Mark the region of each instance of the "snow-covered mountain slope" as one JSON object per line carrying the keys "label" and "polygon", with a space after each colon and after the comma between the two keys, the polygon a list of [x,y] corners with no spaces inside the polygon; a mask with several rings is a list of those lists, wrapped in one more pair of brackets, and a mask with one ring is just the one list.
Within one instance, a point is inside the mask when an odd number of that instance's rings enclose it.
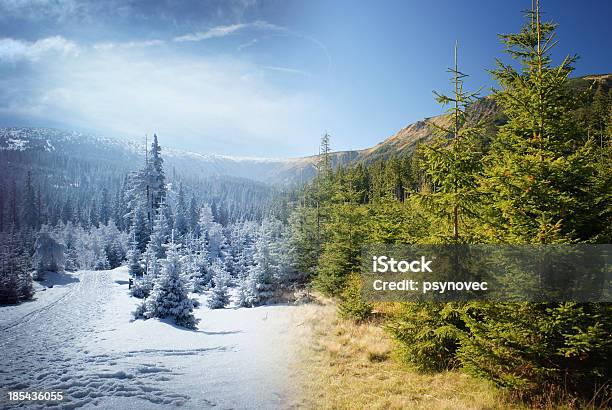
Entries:
{"label": "snow-covered mountain slope", "polygon": [[[81,160],[111,162],[123,167],[135,168],[142,163],[144,155],[144,145],[123,140],[45,128],[0,128],[0,151],[57,153],[69,157],[74,157]],[[164,141],[162,136],[161,143],[168,173],[174,171],[183,174],[198,176],[229,176],[245,178],[271,183],[294,183],[308,180],[314,176],[318,156],[284,159],[243,158],[191,152],[173,149],[171,141]],[[436,126],[444,126],[449,119],[442,115],[423,119],[407,126],[372,147],[360,150],[341,151],[331,153],[331,160],[334,167],[358,162],[369,163],[396,155],[411,154],[419,144],[429,142],[436,132]],[[491,96],[479,100],[470,107],[470,115],[491,130],[506,120]],[[571,79],[567,86],[578,95],[597,85],[606,93],[612,88],[612,74],[600,74]]]}
{"label": "snow-covered mountain slope", "polygon": [[[101,162],[113,164],[117,167],[134,169],[144,162],[144,145],[131,141],[98,136],[87,135],[77,132],[45,128],[0,128],[0,150],[28,153],[43,153],[77,159],[93,163],[97,165]],[[236,157],[192,152],[171,148],[172,143],[161,138],[162,152],[166,167],[166,172],[176,172],[185,176],[205,177],[216,176],[227,176],[245,178],[273,184],[297,183],[309,180],[315,175],[318,156],[284,159]],[[418,142],[429,140],[433,134],[432,123],[439,122],[442,117],[434,117],[408,126],[370,149],[332,152],[330,156],[333,167],[359,162],[367,163],[399,153],[411,153]]]}
{"label": "snow-covered mountain slope", "polygon": [[[101,163],[113,164],[121,168],[135,168],[141,165],[144,160],[144,145],[125,140],[84,134],[77,132],[45,128],[14,127],[10,128],[0,128],[0,151],[15,151],[27,154],[43,153],[71,158],[77,158],[81,161],[90,161],[97,164]],[[292,182],[282,172],[292,160],[235,157],[189,152],[172,148],[161,138],[162,154],[166,163],[167,172],[176,172],[194,177],[229,176],[247,178],[265,182]]]}
{"label": "snow-covered mountain slope", "polygon": [[[144,160],[144,145],[131,141],[46,128],[0,128],[0,151],[5,150],[28,153],[43,152],[49,155],[55,154],[70,158],[76,158],[97,164],[101,162],[114,164],[119,167],[137,168]],[[192,152],[171,148],[172,143],[161,138],[162,152],[167,172],[176,172],[183,175],[199,177],[222,176],[240,177],[273,184],[297,183],[309,180],[315,175],[318,156],[283,159],[236,157]],[[410,125],[373,147],[361,150],[331,152],[330,156],[333,167],[359,162],[369,163],[396,154],[411,153],[418,143],[430,140],[434,133],[434,124],[445,120],[443,116],[429,118]]]}

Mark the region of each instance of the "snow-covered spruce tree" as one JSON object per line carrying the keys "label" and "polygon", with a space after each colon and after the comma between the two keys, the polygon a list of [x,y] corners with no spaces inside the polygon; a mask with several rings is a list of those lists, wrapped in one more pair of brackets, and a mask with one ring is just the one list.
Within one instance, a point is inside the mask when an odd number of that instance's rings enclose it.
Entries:
{"label": "snow-covered spruce tree", "polygon": [[229,243],[228,254],[226,260],[226,267],[231,276],[242,279],[245,278],[248,272],[248,268],[252,263],[252,258],[254,251],[254,240],[256,224],[250,221],[246,221],[238,223],[232,224],[229,230]]}
{"label": "snow-covered spruce tree", "polygon": [[187,219],[188,217],[187,208],[186,204],[184,191],[182,182],[179,187],[179,191],[177,197],[174,220],[174,224],[175,240],[182,242],[183,236],[187,234],[188,230],[188,223]]}
{"label": "snow-covered spruce tree", "polygon": [[165,203],[163,204],[165,205],[160,208],[160,212],[163,212],[165,216],[167,223],[168,231],[168,236],[169,238],[171,232],[174,225],[174,213],[172,208],[169,203]]}
{"label": "snow-covered spruce tree", "polygon": [[227,270],[229,274],[233,276],[237,276],[239,269],[240,271],[239,262],[239,254],[241,246],[242,245],[244,236],[242,234],[241,223],[235,223],[228,227],[228,244],[229,242],[228,253],[226,263]]}
{"label": "snow-covered spruce tree", "polygon": [[190,263],[189,270],[193,284],[194,292],[199,293],[210,288],[212,280],[212,276],[210,270],[210,263],[211,259],[209,251],[209,231],[215,224],[210,204],[204,204],[200,210],[198,222],[194,234],[188,244],[190,248]]}
{"label": "snow-covered spruce tree", "polygon": [[78,252],[76,247],[77,241],[74,226],[70,221],[64,228],[63,237],[64,243],[66,247],[65,252],[65,271],[75,271],[79,269]]}
{"label": "snow-covered spruce tree", "polygon": [[276,261],[273,259],[276,253],[275,244],[272,237],[272,231],[264,220],[260,229],[255,245],[254,264],[249,268],[247,278],[240,284],[239,291],[238,304],[244,307],[251,307],[267,303],[274,297],[275,293],[276,284],[274,279],[277,271]]}
{"label": "snow-covered spruce tree", "polygon": [[108,268],[113,269],[121,265],[126,256],[125,243],[127,238],[125,234],[120,232],[114,222],[115,221],[109,221],[108,225],[100,225],[99,230],[103,239],[103,249],[106,254],[110,267]]}
{"label": "snow-covered spruce tree", "polygon": [[116,238],[113,238],[107,248],[107,253],[111,269],[121,266],[122,262],[126,259],[127,253],[125,243],[127,243],[127,235],[123,234]]}
{"label": "snow-covered spruce tree", "polygon": [[196,242],[196,249],[191,259],[192,265],[191,270],[194,292],[199,293],[210,288],[212,277],[210,269],[210,262],[206,246],[201,244],[198,239]]}
{"label": "snow-covered spruce tree", "polygon": [[97,206],[95,198],[94,198],[90,207],[89,214],[89,225],[93,228],[95,228],[99,227],[99,223]]}
{"label": "snow-covered spruce tree", "polygon": [[292,258],[295,254],[295,251],[290,241],[290,237],[291,233],[288,226],[277,220],[276,228],[279,233],[276,237],[273,244],[276,250],[274,257],[276,261],[277,268],[275,272],[276,276],[275,280],[280,286],[288,288],[295,284],[303,281],[303,276],[294,267]]}
{"label": "snow-covered spruce tree", "polygon": [[135,239],[140,253],[144,252],[150,237],[146,219],[143,207],[140,204],[135,211],[134,209],[134,215],[132,225],[130,229],[130,233]]}
{"label": "snow-covered spruce tree", "polygon": [[172,243],[168,246],[167,253],[167,258],[161,274],[155,281],[153,289],[148,298],[144,300],[135,313],[135,317],[144,319],[155,318],[172,318],[177,325],[192,329],[196,329],[198,320],[193,316],[194,300],[188,297],[188,292],[181,274],[180,255],[176,244]]}
{"label": "snow-covered spruce tree", "polygon": [[150,237],[150,241],[147,246],[147,252],[155,254],[157,259],[161,259],[165,258],[165,249],[164,245],[167,243],[171,228],[168,221],[165,210],[166,206],[162,205],[155,219]]}
{"label": "snow-covered spruce tree", "polygon": [[225,236],[223,232],[223,227],[218,223],[213,223],[210,227],[207,233],[208,239],[208,253],[211,260],[217,258],[224,259],[227,253],[228,244]]}
{"label": "snow-covered spruce tree", "polygon": [[219,309],[223,308],[229,304],[229,297],[228,288],[230,280],[230,276],[221,262],[217,260],[210,267],[212,274],[214,285],[211,296],[208,302],[208,307],[212,309]]}
{"label": "snow-covered spruce tree", "polygon": [[147,170],[148,176],[151,208],[155,211],[159,209],[166,195],[165,178],[163,167],[163,159],[161,155],[161,147],[158,142],[158,138],[156,134],[154,134],[153,140],[150,151],[150,159],[147,164],[149,167]]}
{"label": "snow-covered spruce tree", "polygon": [[132,296],[139,298],[147,298],[150,294],[154,286],[155,281],[161,272],[161,268],[159,262],[153,253],[147,256],[147,262],[146,273],[140,279],[135,281],[131,291]]}
{"label": "snow-covered spruce tree", "polygon": [[80,269],[93,269],[95,262],[99,256],[99,248],[96,237],[91,234],[90,230],[71,222],[69,224],[74,226],[75,234],[75,246],[77,258],[77,264]]}
{"label": "snow-covered spruce tree", "polygon": [[30,273],[29,264],[29,259],[27,259],[26,255],[20,255],[18,263],[20,268],[17,277],[17,294],[20,301],[28,300],[32,298],[34,294],[33,281],[32,277]]}
{"label": "snow-covered spruce tree", "polygon": [[[141,212],[146,226],[150,228],[158,209],[164,198],[166,193],[165,180],[163,169],[163,160],[161,157],[161,148],[158,143],[156,135],[149,151],[147,150],[145,157],[145,163],[143,168],[131,174],[126,182],[127,188],[127,192],[125,193],[128,211],[125,216],[132,226],[136,221],[137,212]],[[140,251],[144,253],[144,245],[148,240],[148,229],[147,232],[147,239],[142,244],[139,237]]]}
{"label": "snow-covered spruce tree", "polygon": [[156,255],[151,255],[151,256],[148,261],[147,274],[149,276],[154,278],[158,277],[161,273],[162,269],[160,261],[154,256]]}
{"label": "snow-covered spruce tree", "polygon": [[128,272],[131,277],[135,277],[139,276],[142,272],[142,268],[140,264],[141,255],[138,246],[136,239],[133,239],[131,245],[130,249],[128,253]]}
{"label": "snow-covered spruce tree", "polygon": [[19,299],[18,286],[18,260],[13,252],[13,248],[9,247],[10,234],[1,233],[0,238],[2,241],[0,244],[0,305],[6,305],[18,303]]}
{"label": "snow-covered spruce tree", "polygon": [[204,236],[210,229],[214,222],[214,218],[210,204],[204,204],[200,210],[198,223],[200,234],[200,236]]}

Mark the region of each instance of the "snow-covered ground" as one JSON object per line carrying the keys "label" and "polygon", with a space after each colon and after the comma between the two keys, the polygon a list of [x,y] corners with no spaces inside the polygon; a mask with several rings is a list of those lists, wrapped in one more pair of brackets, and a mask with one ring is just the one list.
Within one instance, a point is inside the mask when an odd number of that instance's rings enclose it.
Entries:
{"label": "snow-covered ground", "polygon": [[67,398],[57,405],[61,408],[106,408],[155,409],[173,405],[196,409],[215,407],[223,409],[248,408],[283,408],[289,402],[291,346],[297,321],[292,306],[267,306],[258,308],[209,310],[205,306],[205,296],[201,297],[202,305],[194,312],[200,320],[198,331],[185,330],[159,320],[133,321],[131,314],[139,300],[128,296],[126,269],[119,268],[112,271],[85,271],[72,274],[53,274],[46,282],[54,287],[36,293],[36,300],[16,306],[0,307],[0,389],[2,393],[0,408],[19,407],[36,408],[32,402],[7,403],[7,391],[63,391]]}

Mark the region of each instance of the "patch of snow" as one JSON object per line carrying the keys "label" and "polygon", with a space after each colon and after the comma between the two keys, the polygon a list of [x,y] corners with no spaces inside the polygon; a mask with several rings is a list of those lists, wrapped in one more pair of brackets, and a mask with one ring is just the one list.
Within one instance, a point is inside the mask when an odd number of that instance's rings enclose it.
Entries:
{"label": "patch of snow", "polygon": [[[211,310],[206,308],[206,295],[197,295],[201,306],[193,312],[201,319],[198,329],[194,331],[178,328],[168,321],[152,319],[133,321],[132,312],[140,301],[129,296],[127,268],[122,267],[111,271],[85,271],[72,274],[47,276],[46,291],[38,290],[35,301],[0,309],[0,347],[3,352],[0,369],[0,390],[63,391],[67,399],[59,406],[68,408],[100,406],[106,408],[154,409],[175,406],[191,409],[213,408],[286,408],[292,341],[297,321],[292,306],[269,306],[247,309],[234,308]],[[13,403],[10,407],[44,408],[42,403]]]}

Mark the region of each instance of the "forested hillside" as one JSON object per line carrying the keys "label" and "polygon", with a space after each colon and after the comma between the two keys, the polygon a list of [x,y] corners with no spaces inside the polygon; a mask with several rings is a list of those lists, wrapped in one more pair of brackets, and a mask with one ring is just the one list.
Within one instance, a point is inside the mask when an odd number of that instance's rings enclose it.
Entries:
{"label": "forested hillside", "polygon": [[[340,300],[340,315],[358,322],[383,317],[383,326],[397,342],[397,353],[409,367],[428,372],[460,369],[488,381],[537,406],[570,397],[586,398],[583,403],[609,405],[612,350],[612,310],[608,303],[371,303],[363,299],[360,280],[362,248],[368,244],[541,244],[610,243],[612,236],[612,96],[609,75],[570,79],[577,58],[569,56],[558,66],[551,61],[556,24],[542,21],[538,7],[526,13],[526,22],[519,33],[500,35],[504,50],[516,60],[516,65],[499,62],[492,72],[498,84],[492,96],[485,98],[464,88],[465,75],[458,64],[457,52],[450,74],[450,93],[434,93],[437,100],[448,112],[401,131],[371,151],[361,153],[363,162],[334,169],[329,137],[323,139],[315,179],[304,187],[297,209],[291,216],[292,240],[299,256],[295,261],[299,270],[308,273],[317,289]],[[413,155],[392,155],[407,150]],[[431,135],[422,131],[429,123]]]}
{"label": "forested hillside", "polygon": [[[162,247],[172,240],[180,244],[184,264],[189,264],[189,279],[208,289],[217,262],[223,264],[223,272],[242,277],[248,274],[259,239],[263,240],[267,258],[271,242],[281,238],[275,216],[283,214],[285,196],[272,186],[251,180],[225,176],[201,177],[196,174],[174,174],[166,178],[162,149],[156,137],[138,163],[129,162],[127,158],[87,157],[86,151],[82,158],[70,152],[64,153],[57,149],[26,150],[14,149],[0,151],[2,179],[0,190],[0,234],[2,238],[2,303],[13,303],[32,296],[30,269],[36,268],[41,278],[47,268],[39,255],[44,242],[49,236],[64,247],[65,260],[56,267],[68,270],[89,269],[101,270],[118,267],[131,255],[135,264],[144,263],[143,272],[148,272],[148,259],[140,261],[140,257],[147,249],[161,259],[166,254]],[[140,269],[133,267],[134,275],[142,273]],[[50,147],[47,139],[41,147]],[[195,279],[199,275],[205,279]]]}

